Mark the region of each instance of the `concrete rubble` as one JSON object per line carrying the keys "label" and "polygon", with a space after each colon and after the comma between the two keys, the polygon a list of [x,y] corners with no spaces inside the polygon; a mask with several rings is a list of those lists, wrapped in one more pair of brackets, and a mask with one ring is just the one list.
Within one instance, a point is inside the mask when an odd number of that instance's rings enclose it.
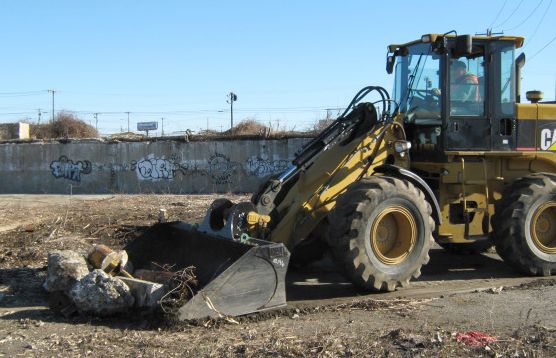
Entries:
{"label": "concrete rubble", "polygon": [[125,277],[119,277],[119,280],[123,281],[129,288],[135,300],[135,306],[141,308],[148,308],[152,309],[156,308],[160,301],[166,293],[166,286],[162,284],[153,282],[146,281],[138,279]]}
{"label": "concrete rubble", "polygon": [[86,275],[71,288],[69,295],[79,311],[86,313],[92,313],[103,316],[124,312],[133,306],[135,300],[128,286],[121,280],[111,276],[99,269],[95,269]]}
{"label": "concrete rubble", "polygon": [[68,292],[75,283],[89,273],[88,267],[84,257],[76,252],[69,250],[61,250],[48,253],[48,265],[47,278],[43,285],[44,289],[50,292],[61,291]]}
{"label": "concrete rubble", "polygon": [[[95,245],[85,258],[77,252],[67,250],[63,251],[54,251],[48,254],[47,278],[43,286],[51,295],[51,307],[58,310],[65,315],[70,315],[77,311],[83,313],[105,316],[125,312],[134,308],[153,311],[161,306],[161,302],[169,290],[169,284],[173,276],[173,272],[165,271],[140,270],[137,277],[132,276],[133,267],[125,251],[115,251],[103,245]],[[89,266],[94,269],[89,272]]]}

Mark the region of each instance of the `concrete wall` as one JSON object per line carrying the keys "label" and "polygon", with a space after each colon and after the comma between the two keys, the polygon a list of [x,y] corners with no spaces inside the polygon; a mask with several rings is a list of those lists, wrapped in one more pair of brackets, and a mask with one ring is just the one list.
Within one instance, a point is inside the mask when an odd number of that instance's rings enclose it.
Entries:
{"label": "concrete wall", "polygon": [[117,142],[81,141],[66,143],[0,143],[0,193],[108,193],[199,193],[222,192],[251,192],[257,189],[261,182],[273,174],[282,172],[289,164],[295,153],[308,139],[304,138],[295,138],[280,140],[247,140],[200,142],[159,141],[153,142]]}

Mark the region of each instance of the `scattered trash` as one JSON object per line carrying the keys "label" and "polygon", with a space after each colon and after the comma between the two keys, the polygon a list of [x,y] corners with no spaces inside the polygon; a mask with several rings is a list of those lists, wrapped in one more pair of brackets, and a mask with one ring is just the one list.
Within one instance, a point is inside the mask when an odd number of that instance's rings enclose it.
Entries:
{"label": "scattered trash", "polygon": [[88,274],[75,284],[69,292],[69,296],[72,300],[80,312],[96,314],[101,316],[105,316],[126,311],[133,306],[135,300],[128,286],[121,280],[111,276],[99,269],[95,269]]}
{"label": "scattered trash", "polygon": [[50,292],[61,291],[68,292],[76,282],[89,273],[89,270],[84,257],[76,252],[68,250],[61,250],[48,253],[48,261],[47,278],[43,285],[44,289]]}
{"label": "scattered trash", "polygon": [[477,347],[486,345],[497,341],[497,338],[489,335],[483,332],[477,331],[470,331],[466,332],[459,332],[455,333],[455,337],[458,342],[461,342],[469,346]]}
{"label": "scattered trash", "polygon": [[500,286],[500,287],[491,288],[487,290],[487,293],[495,294],[499,294],[504,290],[504,286]]}
{"label": "scattered trash", "polygon": [[443,340],[442,336],[440,332],[436,332],[433,339],[430,341],[433,343],[442,343],[443,341]]}

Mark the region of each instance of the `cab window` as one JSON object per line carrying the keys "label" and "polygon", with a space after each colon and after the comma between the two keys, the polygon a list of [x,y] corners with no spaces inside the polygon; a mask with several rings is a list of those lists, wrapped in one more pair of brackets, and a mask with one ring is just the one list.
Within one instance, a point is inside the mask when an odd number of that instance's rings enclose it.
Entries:
{"label": "cab window", "polygon": [[450,85],[450,114],[453,116],[485,116],[485,93],[484,89],[485,85],[484,55],[481,56],[470,58],[463,57],[451,59],[450,62],[449,81]]}
{"label": "cab window", "polygon": [[494,49],[495,77],[494,81],[495,85],[495,108],[497,116],[502,117],[513,116],[515,111],[515,107],[514,105],[516,100],[515,79],[515,64],[514,60],[515,50],[515,45],[512,43],[505,43],[501,42],[493,45]]}

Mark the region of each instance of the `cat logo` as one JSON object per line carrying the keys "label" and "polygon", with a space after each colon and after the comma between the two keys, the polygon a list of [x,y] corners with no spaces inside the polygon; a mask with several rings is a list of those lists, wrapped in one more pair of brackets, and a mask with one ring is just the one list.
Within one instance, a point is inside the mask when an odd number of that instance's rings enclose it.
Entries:
{"label": "cat logo", "polygon": [[553,129],[543,129],[541,132],[541,136],[540,145],[542,150],[555,151],[556,151],[556,129],[552,130]]}

